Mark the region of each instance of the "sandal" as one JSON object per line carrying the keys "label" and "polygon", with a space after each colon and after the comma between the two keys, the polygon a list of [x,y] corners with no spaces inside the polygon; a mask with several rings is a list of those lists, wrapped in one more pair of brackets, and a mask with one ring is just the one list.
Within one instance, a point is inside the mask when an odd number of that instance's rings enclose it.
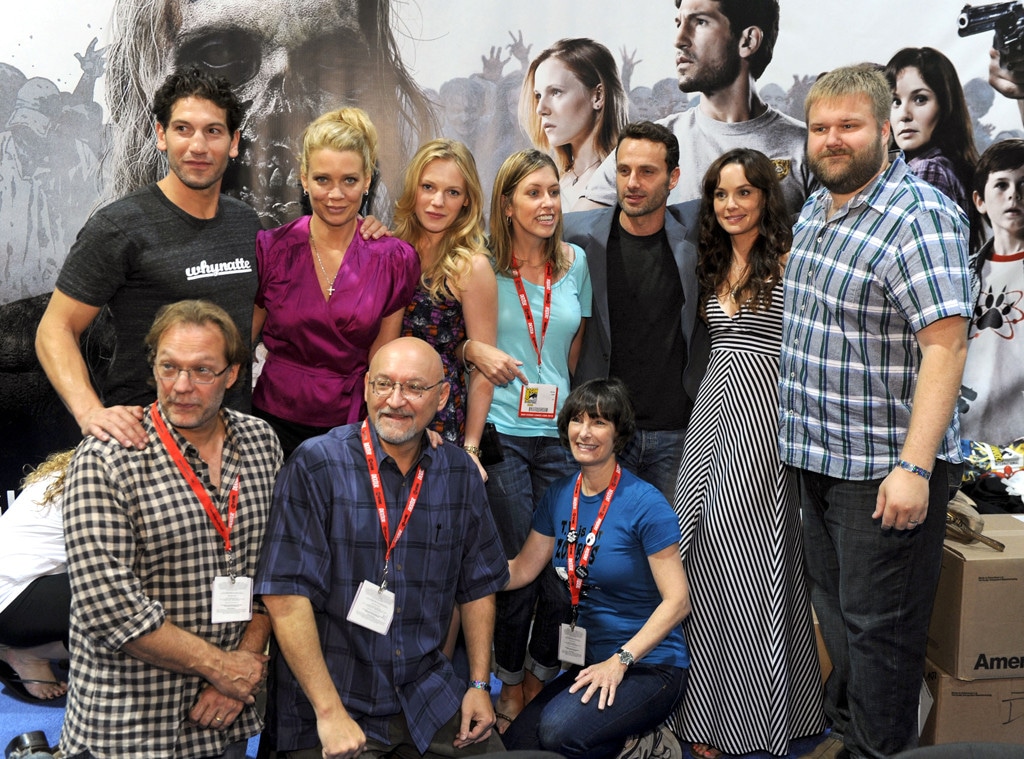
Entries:
{"label": "sandal", "polygon": [[694,759],[718,759],[722,756],[722,752],[716,748],[708,744],[700,743],[693,743],[690,748],[691,753]]}
{"label": "sandal", "polygon": [[29,703],[44,703],[62,697],[40,698],[31,694],[25,686],[27,684],[61,685],[57,680],[50,680],[26,679],[20,677],[14,669],[6,661],[0,661],[0,681],[10,689],[12,696]]}
{"label": "sandal", "polygon": [[[495,728],[500,735],[503,735],[515,719],[501,712],[495,712],[496,721]],[[507,723],[502,730],[498,725],[496,720],[503,720]]]}

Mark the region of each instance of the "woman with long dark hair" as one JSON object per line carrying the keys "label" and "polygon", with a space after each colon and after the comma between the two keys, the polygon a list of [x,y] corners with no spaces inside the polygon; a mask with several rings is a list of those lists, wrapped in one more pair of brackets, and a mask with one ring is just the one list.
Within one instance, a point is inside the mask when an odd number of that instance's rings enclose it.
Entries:
{"label": "woman with long dark hair", "polygon": [[691,588],[692,613],[684,625],[693,660],[687,692],[676,715],[677,733],[693,743],[693,756],[713,759],[722,753],[741,754],[758,751],[787,755],[790,739],[815,734],[823,729],[820,676],[806,587],[795,481],[778,459],[778,379],[783,307],[782,272],[792,239],[789,217],[773,163],[752,149],[734,149],[718,158],[704,175],[699,223],[699,277],[702,314],[711,331],[711,358],[694,405],[674,502],[682,533],[681,552]]}
{"label": "woman with long dark hair", "polygon": [[911,172],[934,186],[956,202],[971,219],[972,248],[977,249],[983,240],[983,228],[971,201],[970,190],[978,158],[970,116],[958,75],[951,61],[939,51],[929,47],[907,47],[897,52],[886,65],[885,73],[893,92],[891,124],[894,143],[905,153]]}

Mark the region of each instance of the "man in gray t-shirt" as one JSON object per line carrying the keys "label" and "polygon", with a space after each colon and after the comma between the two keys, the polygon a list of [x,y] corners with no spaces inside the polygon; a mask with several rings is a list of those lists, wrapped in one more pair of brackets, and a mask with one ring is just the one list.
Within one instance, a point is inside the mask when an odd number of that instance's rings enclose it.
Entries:
{"label": "man in gray t-shirt", "polygon": [[[681,178],[667,200],[671,204],[699,198],[701,181],[708,166],[723,153],[737,147],[754,148],[764,153],[775,164],[789,208],[794,218],[816,184],[804,161],[805,125],[765,104],[758,96],[755,83],[771,61],[779,25],[778,0],[677,0],[676,33],[676,67],[680,91],[700,93],[698,106],[658,121],[671,129],[679,141]],[[590,184],[583,202],[586,207],[612,206],[616,203],[615,153],[609,155]]]}
{"label": "man in gray t-shirt", "polygon": [[[36,335],[36,351],[44,371],[83,432],[105,441],[113,437],[125,446],[142,448],[149,442],[141,424],[143,404],[154,399],[142,341],[159,307],[185,298],[210,300],[229,312],[243,336],[249,336],[256,285],[255,238],[261,224],[252,208],[220,194],[221,181],[231,158],[237,156],[243,108],[226,81],[195,70],[172,74],[155,94],[153,105],[157,146],[167,157],[169,171],[163,179],[97,211],[86,223],[70,251]],[[94,388],[78,340],[103,307],[109,306],[118,343],[105,387]],[[245,375],[227,404],[245,412],[249,409],[250,383]]]}

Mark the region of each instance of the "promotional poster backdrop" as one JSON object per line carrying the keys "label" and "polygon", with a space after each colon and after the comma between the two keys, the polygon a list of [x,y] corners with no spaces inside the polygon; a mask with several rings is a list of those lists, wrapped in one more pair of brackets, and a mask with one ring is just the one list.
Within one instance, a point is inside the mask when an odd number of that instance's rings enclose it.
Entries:
{"label": "promotional poster backdrop", "polygon": [[[305,124],[322,111],[348,103],[365,107],[381,131],[383,185],[377,203],[385,217],[407,157],[420,141],[440,135],[462,140],[474,149],[486,189],[506,155],[529,144],[516,115],[524,64],[561,37],[589,37],[606,45],[614,54],[629,95],[629,118],[659,118],[687,107],[690,97],[675,88],[673,0],[611,1],[376,0],[162,0],[87,0],[73,5],[54,0],[37,0],[10,8],[0,41],[0,304],[48,292],[79,228],[95,205],[160,177],[165,170],[154,148],[147,103],[155,87],[178,60],[201,60],[237,85],[250,105],[243,153],[227,182],[233,193],[255,205],[269,227],[300,214],[295,144]],[[991,32],[960,39],[955,31],[962,2],[862,2],[854,8],[845,3],[782,0],[779,36],[773,60],[757,84],[763,100],[802,120],[802,97],[814,75],[834,66],[863,61],[884,62],[902,46],[938,47],[952,60],[966,88],[980,148],[997,135],[1022,129],[1018,108],[986,85]],[[30,138],[18,139],[8,124],[17,101],[21,106]],[[141,152],[143,165],[124,165]]]}
{"label": "promotional poster backdrop", "polygon": [[[439,135],[465,141],[475,154],[486,190],[506,155],[531,145],[516,115],[524,71],[534,57],[562,37],[587,37],[602,43],[614,54],[629,100],[629,119],[657,119],[693,106],[697,95],[678,92],[674,66],[675,8],[673,0],[518,0],[190,0],[38,0],[10,5],[0,30],[0,308],[31,322],[40,298],[51,291],[69,247],[94,207],[160,178],[167,169],[155,147],[149,107],[153,91],[176,64],[196,61],[229,79],[249,106],[241,153],[226,176],[225,189],[253,205],[269,227],[301,214],[296,149],[304,125],[324,111],[350,104],[366,108],[381,134],[380,180],[373,211],[387,219],[407,160],[419,143]],[[757,83],[759,95],[769,104],[803,121],[803,97],[816,74],[836,66],[867,61],[883,64],[902,46],[934,46],[952,59],[965,90],[980,153],[993,139],[1024,135],[1017,105],[987,85],[991,31],[961,39],[956,26],[963,3],[952,0],[866,0],[853,6],[840,1],[782,0],[780,30],[772,61]],[[39,378],[31,353],[32,324],[10,325],[9,313],[0,326],[0,407],[0,413],[21,402],[14,395],[37,393]],[[16,459],[23,443],[5,434],[2,458]],[[12,488],[10,477],[0,470],[0,488]]]}

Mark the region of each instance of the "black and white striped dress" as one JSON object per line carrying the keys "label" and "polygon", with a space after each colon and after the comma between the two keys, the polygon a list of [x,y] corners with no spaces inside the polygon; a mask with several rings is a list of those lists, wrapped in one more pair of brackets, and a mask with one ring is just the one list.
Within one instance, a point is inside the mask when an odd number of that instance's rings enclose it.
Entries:
{"label": "black and white striped dress", "polygon": [[777,448],[779,358],[783,301],[782,287],[775,287],[771,309],[752,312],[743,306],[734,318],[727,316],[714,296],[706,303],[713,350],[694,406],[674,502],[682,533],[681,551],[689,580],[692,610],[684,625],[692,662],[686,694],[673,719],[673,728],[685,741],[707,743],[730,755],[761,751],[785,756],[790,739],[818,733],[823,729],[820,674],[803,571],[803,557],[795,481],[780,465]]}

